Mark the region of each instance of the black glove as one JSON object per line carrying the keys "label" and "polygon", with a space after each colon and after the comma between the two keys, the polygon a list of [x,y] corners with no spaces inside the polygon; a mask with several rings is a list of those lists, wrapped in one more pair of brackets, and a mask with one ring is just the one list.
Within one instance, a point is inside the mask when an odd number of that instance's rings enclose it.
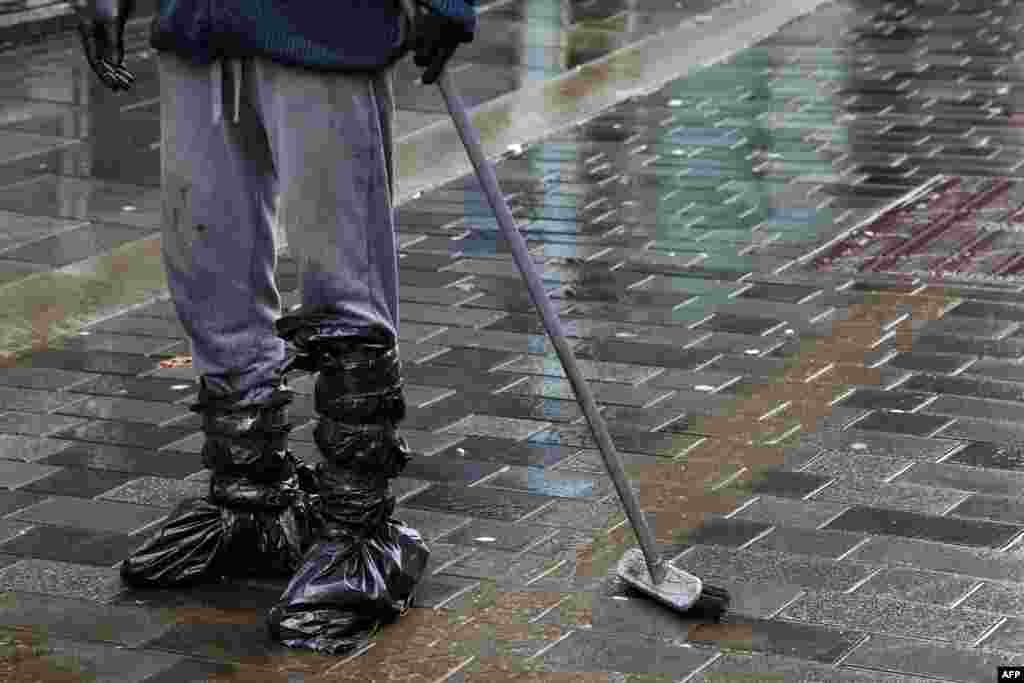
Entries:
{"label": "black glove", "polygon": [[124,53],[124,26],[135,10],[135,0],[72,0],[72,5],[79,19],[78,31],[81,38],[84,51],[91,68],[106,86],[115,91],[129,89],[133,83],[135,78],[132,73],[123,67]]}
{"label": "black glove", "polygon": [[428,7],[420,6],[416,19],[413,47],[415,66],[426,68],[420,80],[425,84],[432,84],[438,79],[445,65],[460,44],[472,42],[474,35],[462,22],[441,15]]}

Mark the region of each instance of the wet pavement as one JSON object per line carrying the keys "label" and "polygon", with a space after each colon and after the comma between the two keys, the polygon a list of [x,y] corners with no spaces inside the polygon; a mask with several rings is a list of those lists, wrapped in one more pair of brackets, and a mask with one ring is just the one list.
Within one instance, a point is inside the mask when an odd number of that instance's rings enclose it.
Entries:
{"label": "wet pavement", "polygon": [[[632,539],[589,431],[475,179],[465,175],[400,203],[401,346],[410,409],[404,432],[418,456],[398,481],[400,517],[428,537],[434,554],[416,609],[381,632],[367,651],[343,660],[284,650],[267,639],[263,619],[284,585],[249,581],[178,592],[125,590],[115,567],[183,496],[203,493],[199,424],[187,408],[196,390],[183,333],[167,299],[87,323],[87,334],[53,336],[61,311],[32,299],[34,349],[0,369],[0,668],[11,680],[214,681],[820,681],[908,683],[994,681],[997,666],[1024,663],[1020,608],[1024,601],[1024,431],[1022,187],[1018,104],[1024,11],[1011,2],[846,2],[824,4],[753,46],[506,155],[495,167],[658,538],[673,563],[733,593],[733,609],[723,624],[674,614],[627,590],[607,574]],[[0,268],[10,281],[82,260],[152,234],[159,205],[153,61],[141,61],[137,100],[83,99],[67,76],[71,40],[36,49],[31,61],[4,60],[7,163],[0,165]],[[516,63],[539,79],[556,41],[542,29],[517,48],[494,26],[497,41],[466,52],[458,82],[468,101],[495,98],[499,81],[483,66]],[[621,29],[619,3],[583,4],[583,15],[636,38],[671,13],[650,2],[626,16],[633,28]],[[311,377],[296,382],[292,450],[313,463]],[[399,87],[406,131],[444,117],[431,94]],[[559,16],[550,4],[513,3],[485,12],[486,23]],[[90,141],[104,123],[138,150],[135,157]],[[294,262],[283,256],[278,279],[288,305],[297,301]],[[105,106],[119,106],[118,124],[97,115]],[[114,258],[109,274],[132,271]]]}

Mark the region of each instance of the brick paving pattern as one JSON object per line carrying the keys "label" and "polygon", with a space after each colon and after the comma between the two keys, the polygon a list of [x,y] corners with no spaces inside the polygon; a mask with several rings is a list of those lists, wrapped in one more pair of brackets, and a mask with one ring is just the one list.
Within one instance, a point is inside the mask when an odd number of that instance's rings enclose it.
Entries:
{"label": "brick paving pattern", "polygon": [[[108,320],[0,371],[0,648],[22,671],[123,681],[682,681],[977,682],[993,680],[998,665],[1024,664],[1022,442],[1024,284],[1018,282],[1021,144],[1015,139],[1018,39],[1024,16],[1012,2],[847,2],[830,3],[747,50],[528,147],[496,168],[657,535],[677,565],[733,592],[733,611],[722,625],[669,613],[608,578],[608,569],[631,540],[592,438],[475,179],[462,178],[398,207],[401,248],[401,346],[411,411],[404,432],[418,456],[398,481],[400,517],[425,534],[434,552],[418,606],[355,658],[341,660],[283,650],[267,640],[262,617],[283,586],[254,582],[182,591],[130,591],[121,586],[115,564],[141,542],[179,499],[203,492],[198,423],[185,407],[195,395],[192,370],[160,364],[188,350],[168,301]],[[60,224],[55,243],[68,244],[84,218],[126,225],[115,188],[107,208],[74,219],[51,201],[53,176],[39,184],[0,190],[0,207],[17,221]],[[313,462],[311,377],[296,380],[294,451]],[[3,252],[12,265],[58,251],[35,241]],[[297,301],[293,262],[283,259],[279,280],[288,305]],[[155,210],[135,193],[136,217]]]}

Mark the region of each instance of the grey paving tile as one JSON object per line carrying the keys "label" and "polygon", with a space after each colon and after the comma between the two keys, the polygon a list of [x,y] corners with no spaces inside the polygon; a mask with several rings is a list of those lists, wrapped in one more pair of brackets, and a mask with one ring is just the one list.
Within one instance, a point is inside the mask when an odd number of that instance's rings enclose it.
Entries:
{"label": "grey paving tile", "polygon": [[691,630],[689,641],[711,645],[722,643],[727,647],[787,656],[827,663],[834,663],[864,639],[863,635],[853,630],[841,630],[812,625],[770,620],[752,620],[744,618],[736,618],[730,621],[729,628],[717,628],[713,625],[698,626]]}
{"label": "grey paving tile", "polygon": [[533,420],[527,420],[486,415],[471,415],[446,427],[441,432],[466,436],[489,436],[501,438],[510,438],[518,440],[523,440],[550,427],[552,423]]}
{"label": "grey paving tile", "polygon": [[99,602],[108,601],[121,591],[119,573],[114,569],[35,559],[25,559],[0,569],[0,587],[4,590],[43,594],[49,596],[84,599]]}
{"label": "grey paving tile", "polygon": [[796,527],[777,527],[767,534],[746,547],[755,552],[767,551],[801,555],[814,555],[833,559],[837,559],[866,537],[859,534],[839,532],[832,532],[814,529],[803,529]]}
{"label": "grey paving tile", "polygon": [[827,500],[852,505],[894,509],[933,515],[939,515],[966,498],[968,494],[964,491],[911,484],[885,483],[880,480],[865,477],[856,479],[837,479],[820,491],[810,497],[814,500]]}
{"label": "grey paving tile", "polygon": [[61,415],[82,416],[96,419],[119,420],[155,425],[191,414],[187,406],[170,404],[161,402],[122,398],[90,397],[71,406],[58,409],[57,413]]}
{"label": "grey paving tile", "polygon": [[1007,443],[1024,441],[1024,426],[1018,423],[1001,422],[964,418],[959,418],[954,422],[944,428],[936,435],[945,438],[979,441],[989,441]]}
{"label": "grey paving tile", "polygon": [[198,392],[198,386],[194,380],[185,381],[148,377],[133,377],[102,375],[76,385],[69,391],[69,395],[82,394],[171,403],[189,400],[189,396]]}
{"label": "grey paving tile", "polygon": [[7,411],[19,411],[45,413],[50,412],[60,407],[82,400],[82,396],[77,396],[69,393],[44,390],[36,390],[24,388],[0,387],[0,409]]}
{"label": "grey paving tile", "polygon": [[[586,380],[621,383],[632,385],[642,383],[662,371],[664,369],[621,363],[579,360],[578,365],[581,373]],[[561,365],[531,356],[525,356],[500,366],[500,371],[559,377],[566,377],[565,372]]]}
{"label": "grey paving tile", "polygon": [[487,519],[495,519],[507,521],[515,521],[549,503],[555,499],[522,492],[464,487],[438,484],[403,501],[406,507],[439,510],[450,514],[465,515]]}
{"label": "grey paving tile", "polygon": [[190,435],[190,430],[149,425],[139,423],[101,420],[93,420],[57,433],[55,437],[68,440],[152,448],[158,449]]}
{"label": "grey paving tile", "polygon": [[72,351],[89,353],[99,351],[129,355],[149,355],[164,352],[180,343],[178,339],[125,334],[85,332],[61,339],[58,346],[62,349]]}
{"label": "grey paving tile", "polygon": [[691,679],[695,683],[715,683],[732,678],[738,681],[762,679],[767,683],[870,683],[928,683],[931,679],[874,671],[868,671],[845,668],[838,668],[793,657],[759,654],[727,653]]}
{"label": "grey paving tile", "polygon": [[848,666],[902,673],[965,683],[976,683],[980,681],[991,680],[997,667],[1024,663],[1024,658],[984,653],[974,649],[952,647],[948,644],[943,644],[881,635],[872,637],[856,648],[843,664]]}
{"label": "grey paving tile", "polygon": [[165,516],[165,511],[149,507],[125,503],[83,499],[61,496],[55,496],[16,512],[13,518],[25,521],[104,532],[132,533],[141,529]]}
{"label": "grey paving tile", "polygon": [[1013,470],[1024,469],[1024,449],[1014,444],[1002,444],[986,442],[967,442],[965,447],[956,451],[942,461],[945,463],[966,465],[984,468],[992,468],[1000,470]]}
{"label": "grey paving tile", "polygon": [[826,501],[808,500],[791,500],[761,494],[754,502],[735,513],[733,517],[766,522],[782,526],[806,529],[817,529],[827,521],[832,519],[849,506],[845,504]]}
{"label": "grey paving tile", "polygon": [[952,642],[969,647],[999,621],[997,615],[986,615],[896,599],[880,594],[862,593],[850,594],[824,592],[806,594],[782,611],[780,617],[798,621],[835,626],[863,631]]}
{"label": "grey paving tile", "polygon": [[191,454],[168,451],[157,452],[147,449],[116,446],[105,444],[91,444],[81,443],[64,449],[37,462],[44,465],[81,467],[130,473],[137,475],[150,475],[174,478],[182,478],[198,471],[203,467],[200,459]]}
{"label": "grey paving tile", "polygon": [[832,481],[832,477],[808,472],[797,472],[779,469],[766,469],[755,474],[751,482],[751,490],[756,494],[770,495],[780,497],[802,498]]}
{"label": "grey paving tile", "polygon": [[847,511],[828,524],[825,528],[858,532],[901,536],[969,546],[999,548],[1017,536],[1024,527],[1001,523],[934,516],[910,512],[858,506]]}
{"label": "grey paving tile", "polygon": [[799,438],[802,446],[817,448],[819,452],[832,451],[857,455],[870,455],[893,458],[905,458],[914,460],[934,462],[960,445],[956,440],[915,437],[910,435],[861,430],[855,427],[838,432],[824,431],[809,433],[802,433]]}
{"label": "grey paving tile", "polygon": [[735,583],[762,582],[800,587],[812,590],[846,590],[871,573],[870,566],[847,561],[837,562],[823,558],[796,555],[774,552],[758,552],[711,546],[696,546],[674,560],[674,564],[710,583],[727,587]]}
{"label": "grey paving tile", "polygon": [[159,635],[169,628],[170,624],[159,612],[122,605],[115,605],[97,602],[92,599],[84,599],[36,593],[12,592],[5,593],[4,599],[0,604],[0,627],[33,627],[59,637],[83,640],[101,640],[131,647],[135,647]]}
{"label": "grey paving tile", "polygon": [[1017,524],[1024,523],[1024,502],[1019,498],[1011,498],[981,495],[971,495],[961,503],[949,511],[949,515],[959,517],[976,518]]}
{"label": "grey paving tile", "polygon": [[996,650],[1016,654],[1020,653],[1024,644],[1024,622],[1018,618],[1009,618],[978,644],[979,648],[983,650]]}
{"label": "grey paving tile", "polygon": [[919,413],[907,413],[876,410],[853,425],[860,430],[873,430],[926,437],[931,436],[953,421],[951,417]]}
{"label": "grey paving tile", "polygon": [[905,568],[886,568],[858,587],[854,594],[867,593],[876,593],[886,595],[913,602],[941,605],[947,607],[965,595],[978,584],[978,580],[941,573]]}
{"label": "grey paving tile", "polygon": [[1024,473],[1009,472],[1004,470],[991,470],[944,463],[916,463],[908,470],[899,475],[895,481],[899,482],[903,481],[932,486],[950,488],[998,496],[1018,496],[1024,488]]}
{"label": "grey paving tile", "polygon": [[656,641],[625,634],[611,635],[597,632],[573,631],[571,635],[537,658],[537,666],[542,671],[616,671],[626,673],[660,673],[682,678],[713,657],[712,651],[691,648],[667,646]]}
{"label": "grey paving tile", "polygon": [[1021,581],[1024,573],[1018,562],[1006,553],[989,549],[964,547],[922,540],[894,537],[873,538],[853,552],[848,559],[856,561],[943,572],[996,581]]}
{"label": "grey paving tile", "polygon": [[885,480],[903,470],[916,461],[903,458],[893,458],[881,456],[850,454],[834,451],[826,451],[807,465],[803,471],[816,474],[838,478],[844,480],[860,480],[865,479],[877,481]]}
{"label": "grey paving tile", "polygon": [[[841,401],[839,405],[875,410],[893,410],[910,411],[919,406],[928,398],[930,394],[894,390],[888,391],[861,387],[856,389],[852,394]],[[929,407],[930,412],[936,412]]]}
{"label": "grey paving tile", "polygon": [[535,467],[507,466],[506,470],[480,483],[478,487],[518,490],[542,495],[563,498],[591,498],[604,497],[613,491],[610,480],[598,477],[588,477],[575,473]]}
{"label": "grey paving tile", "polygon": [[171,509],[186,497],[201,497],[206,495],[207,487],[204,482],[173,479],[152,476],[133,478],[97,496],[102,500]]}
{"label": "grey paving tile", "polygon": [[624,513],[621,504],[606,497],[598,501],[554,500],[554,502],[522,520],[531,524],[570,528],[583,531],[608,528],[620,519]]}
{"label": "grey paving tile", "polygon": [[94,377],[94,375],[86,372],[76,372],[51,368],[39,367],[6,367],[0,369],[0,386],[13,387],[53,391],[65,390],[85,382]]}
{"label": "grey paving tile", "polygon": [[733,547],[738,547],[742,546],[771,528],[770,524],[762,522],[740,519],[708,516],[704,519],[700,526],[688,531],[679,538],[680,542],[690,545],[711,545]]}
{"label": "grey paving tile", "polygon": [[23,490],[45,495],[72,496],[82,498],[92,498],[112,489],[133,478],[132,474],[82,467],[71,466],[65,467],[54,473],[25,485]]}
{"label": "grey paving tile", "polygon": [[0,432],[11,434],[17,434],[37,437],[50,435],[82,423],[85,419],[52,414],[20,412],[5,412],[0,414]]}
{"label": "grey paving tile", "polygon": [[[619,384],[596,382],[587,382],[596,401],[601,404],[641,407],[649,405],[671,395],[673,390],[646,386],[631,386]],[[546,396],[547,397],[574,400],[575,394],[568,380],[552,377],[531,377],[508,387],[505,391],[511,393]]]}
{"label": "grey paving tile", "polygon": [[6,460],[0,460],[0,485],[10,489],[18,488],[59,471],[58,467]]}
{"label": "grey paving tile", "polygon": [[964,609],[977,610],[1011,616],[1017,616],[1024,605],[1024,589],[1015,584],[1004,584],[989,582],[982,582],[980,588],[969,595],[961,605]]}
{"label": "grey paving tile", "polygon": [[[626,452],[672,457],[676,457],[690,450],[698,439],[698,435],[661,432],[643,432],[609,427],[609,433],[616,448]],[[529,443],[558,445],[570,447],[577,446],[581,448],[596,448],[597,444],[588,425],[561,425],[555,425],[544,431],[533,434],[528,439]]]}
{"label": "grey paving tile", "polygon": [[1020,382],[1004,381],[1000,379],[969,375],[943,376],[924,373],[917,373],[900,385],[901,389],[950,395],[954,395],[1012,401],[1021,399],[1024,395],[1024,387]]}

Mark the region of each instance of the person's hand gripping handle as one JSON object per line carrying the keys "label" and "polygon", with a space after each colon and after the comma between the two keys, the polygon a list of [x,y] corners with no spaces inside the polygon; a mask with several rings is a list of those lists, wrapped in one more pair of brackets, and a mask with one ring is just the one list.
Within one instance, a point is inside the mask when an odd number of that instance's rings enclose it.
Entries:
{"label": "person's hand gripping handle", "polygon": [[403,10],[411,25],[411,44],[414,54],[414,65],[426,69],[420,79],[427,86],[436,82],[445,66],[460,44],[473,42],[474,35],[463,22],[443,16],[417,0],[401,0]]}
{"label": "person's hand gripping handle", "polygon": [[92,70],[109,89],[116,91],[128,90],[134,82],[135,76],[123,66],[124,58],[124,26],[135,10],[135,0],[72,0],[71,4],[78,18],[78,30],[85,55]]}

